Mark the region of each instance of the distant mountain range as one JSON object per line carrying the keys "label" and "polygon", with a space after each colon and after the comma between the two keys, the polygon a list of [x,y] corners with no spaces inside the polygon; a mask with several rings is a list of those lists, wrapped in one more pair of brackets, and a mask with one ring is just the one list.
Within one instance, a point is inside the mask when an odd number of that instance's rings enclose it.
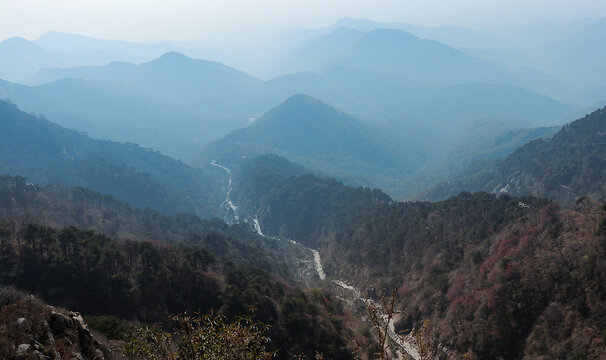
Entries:
{"label": "distant mountain range", "polygon": [[[249,44],[189,43],[161,42],[142,44],[122,41],[98,39],[80,35],[50,32],[33,41],[17,38],[8,39],[0,43],[0,78],[14,82],[26,82],[37,70],[50,67],[99,66],[115,61],[125,61],[138,63],[150,61],[165,52],[176,51],[195,57],[217,60],[246,70],[257,76],[269,77],[284,72],[274,66],[281,64],[297,68],[310,68],[300,65],[311,61],[293,58],[301,47],[322,38],[330,37],[331,33],[348,29],[353,32],[372,33],[379,31],[407,32],[428,43],[438,41],[485,65],[507,64],[513,69],[500,69],[508,82],[563,99],[575,100],[582,105],[591,105],[605,99],[592,97],[589,101],[578,97],[580,93],[602,87],[604,67],[600,44],[606,34],[603,26],[605,19],[582,19],[568,23],[542,22],[525,27],[511,33],[500,34],[453,26],[421,26],[403,23],[379,22],[362,18],[356,19],[342,18],[330,26],[317,29],[288,29],[268,38]],[[336,47],[320,53],[327,61],[335,61],[334,56],[329,54],[336,49],[341,53],[337,57],[346,62],[347,58],[340,44],[336,43]],[[370,66],[376,59],[371,61],[367,57],[360,65]],[[414,64],[398,55],[400,64]],[[383,64],[393,68],[393,58]],[[476,73],[474,77],[480,76],[486,82],[486,74]],[[381,43],[388,44],[382,40],[376,43],[380,49]],[[456,56],[444,58],[452,61]],[[417,49],[408,44],[407,49]],[[276,57],[275,52],[282,53]]]}
{"label": "distant mountain range", "polygon": [[[220,136],[237,125],[233,125],[226,130],[220,131],[221,125],[211,122],[184,110],[181,106],[168,100],[163,100],[124,85],[100,81],[88,81],[77,79],[63,79],[33,87],[10,83],[0,80],[0,93],[2,97],[18,104],[20,108],[36,114],[42,114],[59,125],[87,133],[91,137],[139,144],[145,147],[152,147],[176,158],[187,160],[191,159],[191,154],[199,151],[207,143],[215,137]],[[183,128],[195,129],[198,131],[182,132]],[[243,121],[240,127],[247,123]]]}
{"label": "distant mountain range", "polygon": [[284,76],[265,82],[219,63],[193,59],[174,53],[168,53],[153,61],[139,65],[119,62],[100,67],[80,67],[65,69],[46,69],[37,75],[39,81],[49,81],[32,88],[0,81],[0,96],[9,99],[27,111],[44,114],[54,122],[86,132],[95,137],[136,143],[157,149],[166,154],[189,161],[207,144],[235,129],[244,127],[267,110],[294,94],[303,93],[319,98],[351,113],[364,122],[369,121],[398,134],[406,141],[414,142],[424,137],[449,133],[451,126],[463,120],[477,119],[478,123],[493,118],[499,118],[508,128],[541,126],[559,124],[575,107],[514,86],[499,84],[471,83],[448,85],[432,85],[398,76],[389,76],[381,72],[337,66],[323,73],[305,72]]}
{"label": "distant mountain range", "polygon": [[310,38],[325,35],[337,29],[344,28],[362,31],[371,31],[377,29],[395,29],[404,30],[411,33],[420,38],[435,40],[454,47],[473,48],[481,48],[494,46],[496,44],[507,43],[508,40],[502,36],[492,32],[454,26],[422,26],[397,22],[379,22],[364,18],[354,18],[344,17],[339,19],[333,24],[327,27],[315,29],[293,28],[284,30],[275,35],[272,40],[290,44],[297,43]]}
{"label": "distant mountain range", "polygon": [[146,45],[121,41],[103,40],[76,35],[51,32],[42,36],[35,41],[31,41],[21,38],[10,38],[0,42],[0,78],[11,81],[18,82],[25,82],[38,71],[44,68],[55,67],[69,67],[86,65],[91,66],[101,66],[113,61],[130,61],[135,62],[148,61],[175,48],[167,44],[160,44]]}
{"label": "distant mountain range", "polygon": [[30,87],[0,81],[0,96],[9,99],[28,111],[45,114],[53,121],[89,133],[94,136],[113,140],[135,142],[148,147],[152,147],[172,156],[188,160],[210,141],[224,135],[234,129],[247,125],[250,117],[264,108],[262,104],[256,105],[254,94],[261,85],[261,81],[219,63],[191,59],[176,53],[168,53],[153,61],[139,65],[128,63],[112,63],[106,66],[48,70],[47,73],[56,74],[50,82],[38,86]]}
{"label": "distant mountain range", "polygon": [[44,83],[66,78],[115,82],[187,107],[192,113],[250,116],[258,116],[262,111],[296,93],[304,93],[321,98],[345,109],[371,119],[433,119],[452,121],[472,116],[491,115],[520,117],[532,121],[535,125],[554,120],[571,110],[571,106],[513,86],[472,82],[448,86],[434,86],[422,80],[414,80],[401,76],[387,76],[383,70],[357,69],[341,66],[330,67],[325,73],[303,72],[284,76],[265,82],[218,63],[188,58],[175,53],[168,53],[153,61],[139,65],[124,63],[114,63],[101,67],[85,67],[61,69],[46,69],[35,75],[36,83]]}
{"label": "distant mountain range", "polygon": [[198,114],[233,112],[248,105],[248,107],[254,106],[256,98],[249,98],[261,85],[261,81],[249,75],[217,62],[189,58],[176,52],[169,52],[152,61],[138,65],[130,63],[114,63],[101,67],[86,67],[66,69],[52,69],[42,71],[35,76],[36,82],[42,83],[58,79],[67,78],[107,81],[122,84],[160,98],[172,101]]}
{"label": "distant mountain range", "polygon": [[508,154],[517,147],[530,140],[552,134],[558,128],[541,128],[532,130],[508,129],[497,123],[478,128],[474,120],[467,125],[445,127],[452,132],[447,141],[444,132],[427,133],[421,138],[415,138],[415,133],[406,134],[395,131],[389,132],[360,122],[351,116],[317,99],[304,95],[295,95],[271,110],[246,128],[237,130],[208,146],[201,154],[199,164],[204,165],[214,160],[237,167],[244,159],[265,154],[277,154],[317,172],[337,178],[351,185],[381,188],[396,197],[409,197],[429,184],[433,184],[473,160]]}
{"label": "distant mountain range", "polygon": [[[364,183],[364,178],[375,179],[382,176],[399,177],[411,172],[423,161],[422,154],[404,154],[398,145],[397,139],[354,120],[351,116],[332,107],[314,98],[303,95],[294,95],[253,122],[249,127],[235,131],[208,146],[202,154],[203,163],[213,160],[230,163],[236,162],[240,159],[269,153],[273,153],[284,156],[304,166],[328,173],[335,176],[355,179]],[[364,185],[376,184],[376,180],[369,180]]]}
{"label": "distant mountain range", "polygon": [[[313,70],[290,74],[264,81],[217,62],[194,59],[171,51],[152,61],[141,64],[114,62],[107,65],[64,68],[45,68],[31,78],[40,85],[30,87],[0,81],[0,96],[9,99],[27,111],[43,114],[58,124],[86,132],[94,137],[141,144],[190,162],[211,141],[228,136],[207,148],[201,159],[238,159],[235,155],[277,153],[317,171],[335,176],[351,184],[381,187],[397,198],[408,198],[426,190],[426,186],[451,176],[474,161],[495,163],[494,158],[505,156],[527,141],[548,136],[579,108],[525,89],[535,87],[558,88],[550,78],[530,70],[514,70],[497,63],[481,60],[437,41],[422,39],[405,31],[398,24],[377,28],[381,24],[363,20],[344,19],[329,32],[308,38],[276,58],[277,63]],[[316,143],[289,148],[296,141],[280,142],[289,136],[279,125],[283,120],[265,122],[266,138],[252,130],[264,123],[260,118],[267,109],[288,99],[294,94],[308,94],[351,114],[357,127],[355,131],[339,122],[337,128],[326,122],[305,129],[309,135],[331,130],[347,141],[359,141],[382,154],[375,159],[363,159],[363,154],[318,137]],[[130,43],[116,42],[52,33],[36,41],[52,51],[64,51],[71,43],[80,44],[75,48],[129,51],[138,47]],[[599,20],[585,27],[586,39],[599,39]],[[320,143],[325,144],[325,154],[306,152]],[[229,141],[252,145],[244,151]],[[285,119],[292,117],[282,112],[280,116]],[[473,146],[465,143],[473,138]]]}
{"label": "distant mountain range", "polygon": [[508,117],[512,119],[510,126],[535,126],[557,124],[563,116],[573,110],[573,106],[513,85],[480,83],[476,82],[446,85],[430,85],[423,82],[400,76],[389,76],[380,72],[364,69],[354,69],[342,66],[335,66],[324,72],[303,72],[281,76],[266,82],[266,88],[272,94],[271,98],[278,98],[277,94],[288,94],[303,93],[319,98],[354,114],[359,118],[382,122],[388,121],[391,127],[412,123],[416,127],[422,127],[433,121],[443,125],[473,118]]}
{"label": "distant mountain range", "polygon": [[538,71],[511,69],[501,64],[478,59],[437,41],[421,39],[404,30],[394,29],[375,29],[367,32],[343,28],[339,28],[326,35],[309,38],[279,55],[267,65],[274,75],[304,71],[324,71],[335,65],[340,65],[348,67],[368,69],[389,74],[395,74],[431,83],[444,84],[475,82],[503,83],[523,86],[536,91],[550,92],[554,87],[566,86],[556,79]]}

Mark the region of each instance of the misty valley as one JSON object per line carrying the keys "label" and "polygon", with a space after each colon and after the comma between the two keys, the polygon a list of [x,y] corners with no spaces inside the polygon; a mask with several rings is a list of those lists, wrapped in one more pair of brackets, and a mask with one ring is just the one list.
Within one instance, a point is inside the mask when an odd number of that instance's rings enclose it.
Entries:
{"label": "misty valley", "polygon": [[292,27],[250,43],[165,41],[135,42],[49,31],[33,40],[8,36],[0,44],[0,359],[42,360],[312,359],[317,360],[606,359],[606,46],[606,18],[585,18],[566,23],[541,22],[500,33],[461,26],[425,26],[342,17],[326,27]]}

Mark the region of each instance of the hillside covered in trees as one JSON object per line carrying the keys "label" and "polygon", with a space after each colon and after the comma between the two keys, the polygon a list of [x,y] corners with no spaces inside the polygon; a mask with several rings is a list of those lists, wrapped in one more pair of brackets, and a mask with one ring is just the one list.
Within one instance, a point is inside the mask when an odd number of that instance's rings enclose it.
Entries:
{"label": "hillside covered in trees", "polygon": [[286,359],[298,354],[314,357],[316,350],[334,359],[348,359],[353,357],[350,339],[354,334],[347,324],[347,316],[339,305],[339,301],[322,291],[304,291],[258,268],[246,266],[238,267],[226,260],[216,258],[198,247],[172,246],[147,242],[116,241],[90,231],[71,227],[59,230],[34,224],[27,224],[13,230],[9,224],[2,224],[0,239],[1,252],[0,279],[3,284],[16,286],[36,294],[49,303],[79,310],[87,315],[113,315],[123,319],[150,322],[163,322],[169,325],[169,315],[184,312],[219,310],[229,318],[248,313],[250,306],[255,306],[255,315],[257,319],[271,326],[268,336],[272,339],[271,348],[279,351],[278,358]]}
{"label": "hillside covered in trees", "polygon": [[[297,240],[319,249],[328,278],[346,279],[360,288],[377,289],[398,287],[400,303],[407,315],[397,325],[402,329],[418,328],[428,319],[427,331],[431,352],[440,358],[508,358],[549,356],[558,357],[573,353],[580,358],[593,358],[605,350],[603,301],[604,259],[604,225],[606,209],[593,200],[581,199],[573,208],[561,210],[549,200],[529,197],[496,196],[484,193],[464,193],[441,202],[393,202],[364,197],[370,190],[348,188],[334,181],[307,175],[287,175],[256,183],[268,191],[255,200],[260,202],[259,219],[265,232]],[[550,331],[553,322],[563,324],[561,331]],[[302,223],[309,213],[317,214],[312,222]],[[308,206],[295,207],[288,204],[303,203],[309,198]],[[257,175],[264,173],[256,166]]]}
{"label": "hillside covered in trees", "polygon": [[183,244],[202,247],[218,256],[228,257],[236,263],[254,265],[287,277],[290,272],[285,264],[290,256],[289,248],[278,245],[275,240],[264,238],[254,233],[248,224],[239,224],[228,226],[221,218],[205,219],[192,215],[182,214],[174,216],[166,215],[150,209],[141,210],[120,201],[109,195],[103,195],[85,188],[56,185],[39,186],[27,183],[24,177],[0,176],[0,218],[17,225],[29,222],[34,222],[59,228],[74,227],[93,230],[115,239],[158,242],[170,244]]}
{"label": "hillside covered in trees", "polygon": [[469,166],[450,182],[444,182],[435,186],[425,197],[429,199],[437,199],[451,196],[463,190],[474,191],[482,190],[499,194],[503,193],[519,196],[527,196],[548,197],[563,205],[571,204],[577,199],[585,196],[600,200],[606,199],[606,189],[603,180],[606,176],[606,160],[603,156],[606,152],[606,108],[602,108],[564,126],[551,138],[533,140],[520,147],[507,157],[492,162],[476,163],[476,166]]}
{"label": "hillside covered in trees", "polygon": [[168,213],[191,213],[207,217],[217,216],[222,195],[215,190],[219,187],[212,176],[150,149],[146,149],[134,144],[123,144],[107,141],[95,140],[78,132],[61,127],[44,119],[20,111],[16,106],[0,100],[0,131],[2,138],[0,145],[0,174],[21,175],[38,184],[49,184],[60,183],[70,186],[82,186],[106,194],[111,194],[122,200],[142,208],[148,207]]}

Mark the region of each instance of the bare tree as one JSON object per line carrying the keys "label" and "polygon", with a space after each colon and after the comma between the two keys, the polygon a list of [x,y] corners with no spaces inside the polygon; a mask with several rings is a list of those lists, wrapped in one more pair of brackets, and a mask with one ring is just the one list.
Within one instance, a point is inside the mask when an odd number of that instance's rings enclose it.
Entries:
{"label": "bare tree", "polygon": [[394,317],[401,312],[396,310],[395,304],[397,295],[397,287],[394,287],[390,296],[386,297],[386,291],[384,288],[380,293],[379,303],[375,302],[372,300],[366,300],[366,305],[370,319],[378,332],[379,346],[378,359],[382,360],[386,359],[388,346],[387,339],[389,335],[389,326]]}

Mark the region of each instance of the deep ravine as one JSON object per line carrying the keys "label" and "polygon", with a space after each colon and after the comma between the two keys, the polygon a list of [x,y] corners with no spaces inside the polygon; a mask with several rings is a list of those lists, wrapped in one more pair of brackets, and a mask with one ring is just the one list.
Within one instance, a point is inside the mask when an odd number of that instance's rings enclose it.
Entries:
{"label": "deep ravine", "polygon": [[235,205],[231,199],[231,195],[232,189],[233,188],[232,181],[231,170],[224,166],[219,164],[214,161],[210,163],[212,164],[210,165],[220,168],[224,170],[228,176],[228,185],[226,191],[226,198],[225,203],[230,210],[234,221],[237,222],[238,220],[237,211],[238,207]]}
{"label": "deep ravine", "polygon": [[[244,222],[248,223],[259,236],[270,239],[288,241],[304,250],[311,255],[311,259],[313,262],[313,266],[321,282],[326,279],[326,274],[323,268],[320,254],[318,250],[306,247],[294,240],[265,235],[262,230],[260,223],[257,217],[250,219],[244,217]],[[394,323],[396,319],[392,319],[388,325],[388,335],[392,342],[403,351],[415,360],[421,360],[420,354],[409,335],[406,339],[395,332]],[[360,301],[366,306],[370,304],[378,305],[374,300],[364,297],[361,291],[345,281],[337,279],[334,279],[330,282],[349,294],[345,300],[353,304],[356,301]],[[232,221],[236,222],[240,219],[237,213],[238,207],[231,199],[232,185],[232,177],[231,170],[224,166],[213,161],[210,165],[223,169],[228,176],[228,186],[226,190],[226,198],[225,203],[231,211]],[[386,321],[387,315],[381,312],[381,317]],[[380,306],[376,306],[380,310]]]}

